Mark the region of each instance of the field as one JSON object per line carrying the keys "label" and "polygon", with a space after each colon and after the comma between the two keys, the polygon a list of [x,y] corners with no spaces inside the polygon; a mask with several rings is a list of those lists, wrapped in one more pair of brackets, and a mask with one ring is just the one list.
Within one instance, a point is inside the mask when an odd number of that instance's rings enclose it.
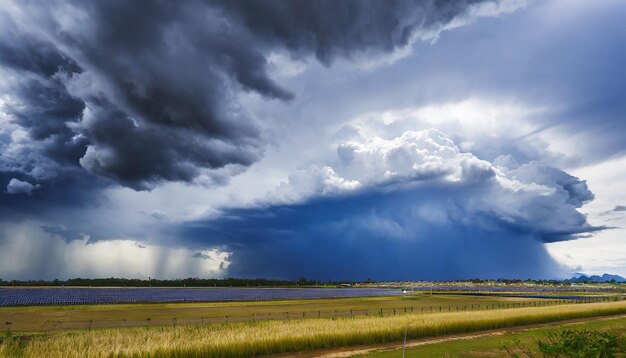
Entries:
{"label": "field", "polygon": [[[570,319],[608,315],[626,314],[626,301],[508,308],[470,311],[423,313],[419,312],[383,316],[362,316],[335,318],[280,320],[265,321],[129,328],[112,328],[49,333],[4,338],[0,351],[4,356],[51,357],[63,356],[70,357],[111,356],[190,357],[218,356],[223,357],[243,357],[335,347],[400,341],[406,331],[409,339],[438,336]],[[438,300],[442,297],[422,297],[406,298],[407,302],[413,300],[434,303],[433,299]]]}
{"label": "field", "polygon": [[392,315],[407,312],[422,313],[475,310],[488,308],[492,309],[553,303],[558,301],[527,298],[497,297],[480,297],[453,295],[432,295],[425,293],[417,293],[401,296],[270,301],[198,303],[92,305],[62,306],[0,307],[0,322],[10,322],[12,332],[36,332],[57,330],[152,325],[168,325],[188,323],[214,323],[276,319],[320,318],[371,315]]}
{"label": "field", "polygon": [[[536,340],[545,338],[549,333],[561,331],[566,328],[581,330],[610,331],[622,336],[626,335],[626,317],[622,316],[618,318],[607,318],[584,322],[565,324],[558,327],[550,327],[527,329],[499,334],[493,334],[475,338],[452,340],[444,342],[426,344],[413,348],[408,348],[405,353],[406,358],[416,357],[496,357],[506,355],[506,351],[503,346],[508,347],[512,352],[520,353],[514,341],[518,339],[522,347],[531,349],[532,353],[539,357],[539,353],[536,346]],[[402,355],[401,350],[387,351],[361,355],[358,357],[369,358],[394,358]],[[621,355],[626,357],[626,351]]]}

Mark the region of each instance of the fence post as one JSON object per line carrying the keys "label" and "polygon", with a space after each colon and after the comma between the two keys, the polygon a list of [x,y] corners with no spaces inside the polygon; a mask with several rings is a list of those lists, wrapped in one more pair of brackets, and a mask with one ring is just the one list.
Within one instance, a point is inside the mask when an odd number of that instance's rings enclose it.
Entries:
{"label": "fence post", "polygon": [[6,332],[10,334],[11,332],[12,323],[11,321],[7,321],[5,322]]}
{"label": "fence post", "polygon": [[351,318],[353,315],[353,311],[354,310],[350,309],[350,314]]}
{"label": "fence post", "polygon": [[394,315],[396,315],[396,308],[393,308]]}
{"label": "fence post", "polygon": [[91,330],[92,328],[93,320],[90,319],[88,322],[88,330]]}
{"label": "fence post", "polygon": [[321,314],[321,311],[318,311],[318,313],[317,317],[320,318]]}
{"label": "fence post", "polygon": [[148,326],[151,326],[151,318],[147,318],[147,322]]}

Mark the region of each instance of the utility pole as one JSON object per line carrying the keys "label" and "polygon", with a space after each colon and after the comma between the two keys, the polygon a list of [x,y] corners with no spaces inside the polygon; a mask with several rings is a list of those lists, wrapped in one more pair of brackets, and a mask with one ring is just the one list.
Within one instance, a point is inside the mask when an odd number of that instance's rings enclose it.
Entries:
{"label": "utility pole", "polygon": [[402,358],[406,357],[405,356],[406,346],[407,330],[405,327],[404,337],[404,341],[403,348]]}

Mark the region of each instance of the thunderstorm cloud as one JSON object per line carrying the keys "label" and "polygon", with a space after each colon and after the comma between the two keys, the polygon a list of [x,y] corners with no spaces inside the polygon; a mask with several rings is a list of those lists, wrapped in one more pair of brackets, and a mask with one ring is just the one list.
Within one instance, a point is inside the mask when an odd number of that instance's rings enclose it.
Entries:
{"label": "thunderstorm cloud", "polygon": [[336,166],[313,167],[295,174],[271,196],[272,201],[253,208],[228,210],[217,219],[185,226],[183,236],[202,243],[223,246],[232,252],[232,271],[240,275],[251,276],[258,273],[269,276],[277,276],[295,266],[308,276],[329,279],[340,273],[344,279],[364,279],[371,276],[380,279],[407,279],[418,277],[432,279],[485,277],[526,277],[547,276],[560,269],[546,254],[543,243],[573,239],[577,235],[603,229],[591,226],[577,208],[594,198],[585,182],[560,170],[532,163],[507,167],[481,160],[469,153],[462,153],[451,139],[436,129],[407,133],[388,140],[370,137],[338,145]]}
{"label": "thunderstorm cloud", "polygon": [[8,1],[0,2],[0,272],[3,278],[62,278],[87,275],[140,277],[225,276],[332,279],[447,279],[482,277],[567,277],[573,269],[626,274],[623,221],[626,112],[624,4],[526,0],[390,1],[361,0],[157,1]]}
{"label": "thunderstorm cloud", "polygon": [[[8,79],[9,102],[5,109],[14,124],[27,133],[31,142],[13,150],[16,154],[3,165],[40,180],[66,173],[65,167],[80,166],[90,173],[111,178],[122,185],[145,190],[162,181],[192,181],[203,173],[210,178],[212,169],[227,168],[232,174],[258,160],[264,151],[259,122],[238,103],[239,92],[254,92],[268,99],[287,101],[294,96],[268,75],[268,55],[274,51],[286,51],[295,57],[313,56],[328,66],[337,58],[351,58],[366,54],[386,53],[407,45],[418,36],[434,36],[453,20],[466,14],[472,5],[465,2],[424,2],[420,4],[410,1],[347,1],[336,4],[326,1],[287,2],[283,1],[238,2],[224,1],[192,1],[183,6],[167,1],[111,2],[53,1],[47,3],[32,2],[8,4],[2,13],[0,42],[2,71]],[[43,166],[51,167],[52,172],[38,173]]]}

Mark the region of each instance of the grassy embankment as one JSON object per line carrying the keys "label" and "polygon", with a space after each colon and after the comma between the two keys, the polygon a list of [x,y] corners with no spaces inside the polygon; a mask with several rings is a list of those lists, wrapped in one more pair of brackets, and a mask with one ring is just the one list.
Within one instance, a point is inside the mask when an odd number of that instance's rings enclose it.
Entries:
{"label": "grassy embankment", "polygon": [[440,306],[446,311],[484,308],[488,305],[492,305],[504,307],[533,302],[546,302],[538,299],[499,297],[480,297],[449,295],[431,295],[423,293],[416,293],[403,296],[385,297],[350,298],[271,301],[200,303],[152,304],[131,304],[63,306],[7,307],[0,308],[0,323],[11,322],[11,330],[15,333],[52,331],[88,328],[90,319],[92,328],[106,328],[147,325],[147,318],[151,319],[151,325],[172,325],[175,317],[177,324],[194,323],[210,323],[273,319],[298,318],[316,318],[319,311],[320,317],[349,316],[352,309],[353,315],[377,314],[382,308],[385,315],[392,315],[395,307],[400,314],[405,309],[421,313],[423,308],[425,312],[438,312]]}
{"label": "grassy embankment", "polygon": [[315,319],[212,324],[208,325],[188,325],[172,327],[150,327],[66,332],[31,336],[26,339],[6,338],[0,347],[0,355],[34,357],[90,357],[95,356],[172,357],[246,357],[276,353],[355,345],[381,343],[401,340],[406,329],[410,338],[415,338],[468,332],[569,319],[626,313],[626,301],[598,303],[461,312],[423,314],[404,314],[395,316],[379,317],[374,316],[334,319]]}

